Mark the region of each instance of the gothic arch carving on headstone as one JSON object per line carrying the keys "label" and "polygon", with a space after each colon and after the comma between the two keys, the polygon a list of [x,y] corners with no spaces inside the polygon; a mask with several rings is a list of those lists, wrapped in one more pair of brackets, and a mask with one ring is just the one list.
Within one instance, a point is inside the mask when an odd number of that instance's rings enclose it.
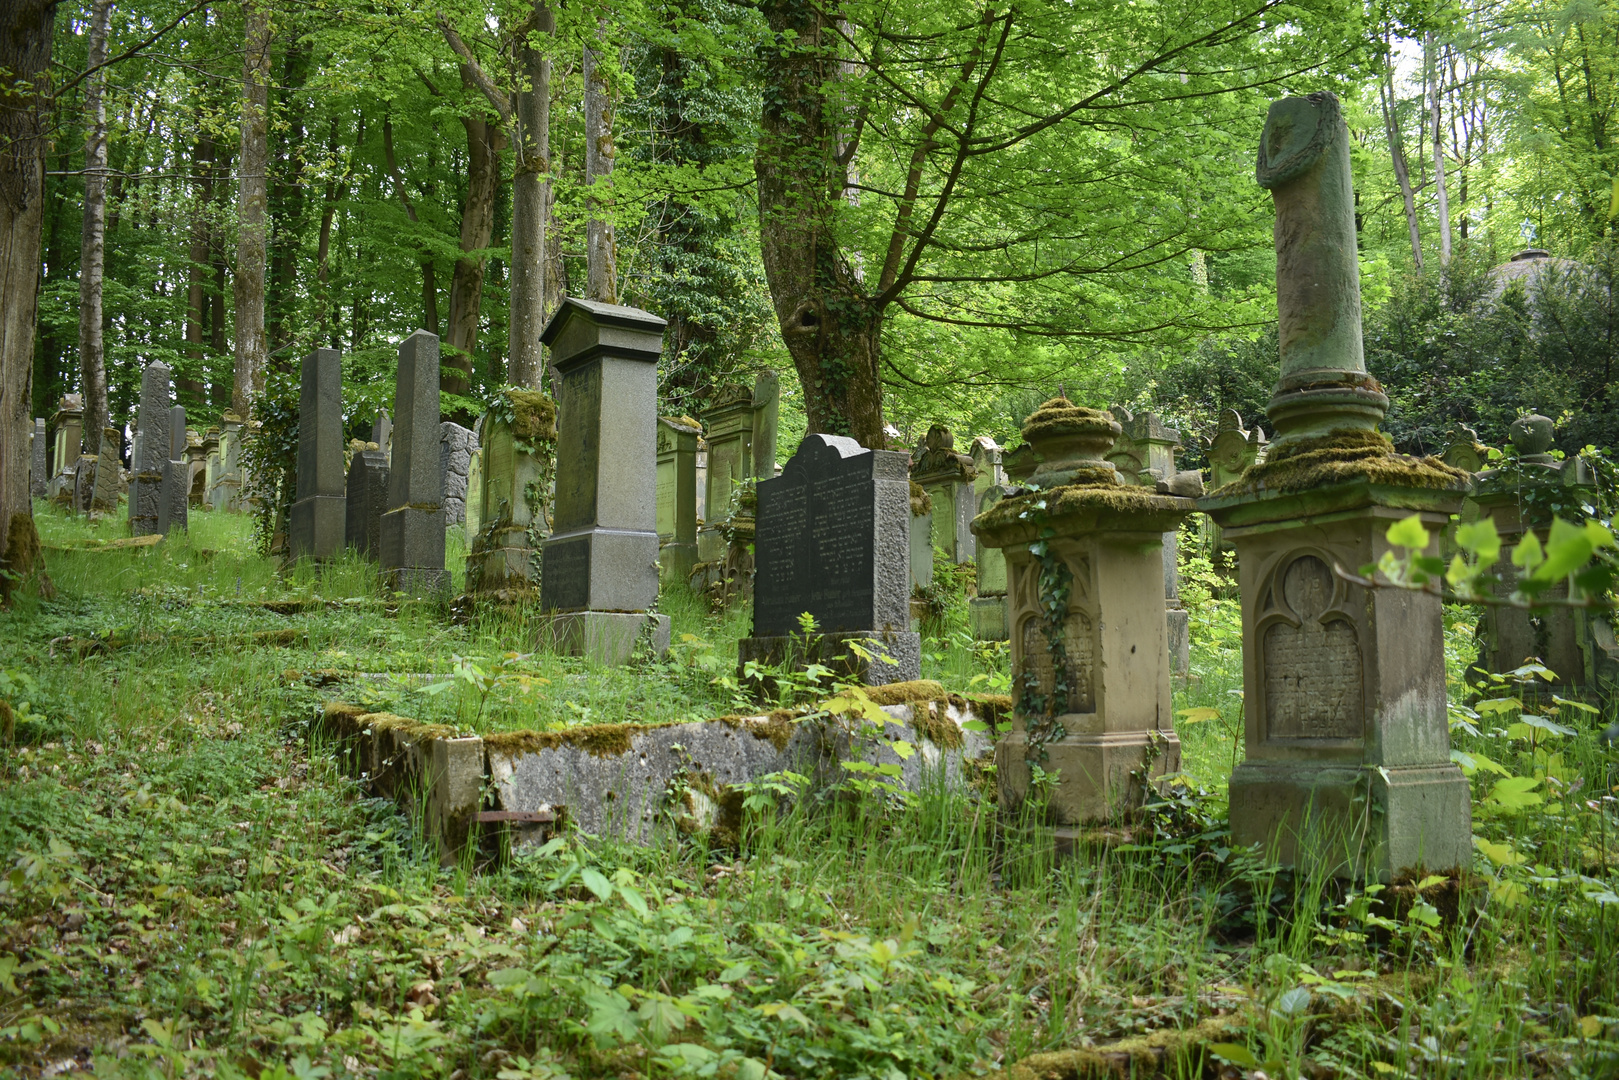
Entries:
{"label": "gothic arch carving on headstone", "polygon": [[1357,740],[1364,736],[1364,670],[1357,628],[1344,604],[1346,589],[1325,560],[1316,554],[1295,552],[1278,561],[1261,596],[1258,637],[1262,644],[1259,666],[1263,698],[1257,705],[1262,711],[1264,737],[1268,740],[1316,739]]}
{"label": "gothic arch carving on headstone", "polygon": [[[1064,631],[1069,691],[1067,713],[1090,713],[1096,711],[1095,672],[1097,657],[1096,635],[1092,613],[1092,595],[1089,560],[1081,553],[1065,558],[1072,578]],[[1018,672],[1033,676],[1042,695],[1049,696],[1054,687],[1053,669],[1042,616],[1043,605],[1039,593],[1040,563],[1034,561],[1021,564],[1015,576],[1013,610],[1020,613],[1015,641],[1018,652]]]}

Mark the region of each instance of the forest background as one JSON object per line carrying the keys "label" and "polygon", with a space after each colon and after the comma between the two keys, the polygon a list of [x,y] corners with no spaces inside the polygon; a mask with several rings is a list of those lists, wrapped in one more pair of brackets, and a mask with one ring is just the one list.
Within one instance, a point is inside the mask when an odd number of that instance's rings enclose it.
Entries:
{"label": "forest background", "polygon": [[[43,120],[48,140],[31,415],[49,416],[65,391],[102,399],[115,428],[130,422],[144,363],[168,362],[194,426],[290,382],[297,358],[318,345],[342,349],[350,435],[391,404],[395,344],[418,327],[443,335],[445,413],[469,421],[504,384],[548,385],[537,329],[565,294],[643,306],[671,321],[659,374],[662,409],[695,415],[717,387],[769,367],[784,373],[784,456],[807,427],[877,441],[885,423],[909,446],[934,422],[1008,441],[1032,405],[1059,388],[1086,404],[1155,407],[1190,434],[1208,436],[1224,407],[1260,422],[1276,368],[1270,199],[1251,179],[1266,103],[1285,94],[1332,90],[1343,99],[1352,134],[1369,364],[1395,401],[1386,427],[1405,450],[1435,452],[1458,420],[1498,444],[1513,417],[1532,408],[1555,417],[1563,450],[1618,441],[1614,228],[1619,210],[1619,5],[1611,0],[1472,0],[1356,5],[1322,2],[1012,4],[858,0],[823,9],[806,0],[581,0],[552,7],[530,2],[86,0],[58,5]],[[1528,246],[1557,255],[1537,288],[1501,290],[1497,266]]]}

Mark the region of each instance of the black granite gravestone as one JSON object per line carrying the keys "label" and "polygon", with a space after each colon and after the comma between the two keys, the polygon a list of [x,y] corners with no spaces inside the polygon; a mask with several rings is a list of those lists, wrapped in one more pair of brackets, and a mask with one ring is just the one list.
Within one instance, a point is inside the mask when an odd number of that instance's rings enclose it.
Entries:
{"label": "black granite gravestone", "polygon": [[364,450],[355,452],[348,474],[346,489],[344,543],[369,559],[378,560],[380,551],[381,518],[386,509],[389,471],[386,455],[381,450]]}
{"label": "black granite gravestone", "polygon": [[302,360],[295,500],[290,510],[288,541],[294,557],[333,558],[344,542],[345,525],[341,369],[341,355],[336,349],[317,348]]}
{"label": "black granite gravestone", "polygon": [[[741,658],[777,663],[788,657],[825,663],[846,653],[845,670],[874,684],[918,678],[920,637],[909,629],[909,479],[907,454],[866,449],[850,438],[817,434],[806,437],[779,477],[758,482],[755,549],[754,635],[740,643]],[[877,655],[869,664],[844,644],[851,638],[875,639],[863,647]],[[802,648],[801,614],[814,618],[817,642]]]}

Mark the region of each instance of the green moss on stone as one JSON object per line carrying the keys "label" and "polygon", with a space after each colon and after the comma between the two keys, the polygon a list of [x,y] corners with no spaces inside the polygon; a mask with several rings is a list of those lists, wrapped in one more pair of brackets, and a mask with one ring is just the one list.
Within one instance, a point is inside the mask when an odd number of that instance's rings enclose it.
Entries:
{"label": "green moss on stone", "polygon": [[1116,435],[1119,429],[1111,414],[1105,411],[1075,405],[1062,396],[1048,400],[1026,419],[1022,429],[1023,438],[1030,443],[1041,437],[1088,433]]}
{"label": "green moss on stone", "polygon": [[932,506],[931,496],[915,481],[911,481],[909,486],[910,496],[910,510],[913,517],[923,516],[931,512]]}
{"label": "green moss on stone", "polygon": [[1272,447],[1265,461],[1249,467],[1240,478],[1214,492],[1218,496],[1238,495],[1263,490],[1282,492],[1299,491],[1362,479],[1381,484],[1441,490],[1465,490],[1470,482],[1469,474],[1434,457],[1418,458],[1397,453],[1390,439],[1378,432],[1356,429],[1339,429],[1322,436],[1290,440]]}
{"label": "green moss on stone", "polygon": [[934,680],[914,680],[864,688],[869,699],[879,706],[889,706],[924,701],[940,700],[946,698],[946,692],[942,684]]}
{"label": "green moss on stone", "polygon": [[583,750],[594,757],[615,757],[631,752],[634,736],[671,724],[618,723],[614,724],[591,724],[544,732],[524,731],[484,735],[485,744],[491,751],[511,756],[568,746]]}
{"label": "green moss on stone", "polygon": [[551,399],[539,391],[512,389],[506,391],[506,396],[511,403],[514,415],[512,430],[517,439],[531,444],[555,442],[556,437],[556,415],[555,406]]}
{"label": "green moss on stone", "polygon": [[1031,1055],[1006,1069],[1004,1075],[1011,1080],[1096,1080],[1116,1077],[1199,1076],[1207,1062],[1207,1044],[1231,1040],[1230,1033],[1240,1029],[1242,1022],[1238,1017],[1222,1016],[1207,1019],[1188,1029],[1166,1029],[1090,1048]]}
{"label": "green moss on stone", "polygon": [[1004,499],[974,520],[979,533],[1021,523],[1024,512],[1036,509],[1036,503],[1043,500],[1045,504],[1044,515],[1048,521],[1063,516],[1085,512],[1106,511],[1123,514],[1157,512],[1165,509],[1165,497],[1142,488],[1119,485],[1076,484],[1061,486]]}

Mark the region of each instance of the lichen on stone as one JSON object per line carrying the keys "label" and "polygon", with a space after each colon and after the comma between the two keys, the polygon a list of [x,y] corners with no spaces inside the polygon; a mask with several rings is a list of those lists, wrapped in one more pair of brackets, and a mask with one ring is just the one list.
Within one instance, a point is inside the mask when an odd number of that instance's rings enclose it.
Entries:
{"label": "lichen on stone", "polygon": [[554,442],[557,434],[555,425],[556,415],[555,405],[549,397],[539,391],[515,389],[509,389],[504,393],[512,405],[513,413],[512,432],[517,439],[531,444]]}
{"label": "lichen on stone", "polygon": [[920,701],[913,704],[911,726],[920,737],[943,749],[960,749],[964,744],[964,738],[958,725],[949,718],[947,710],[948,701]]}
{"label": "lichen on stone", "polygon": [[932,511],[932,498],[916,481],[911,481],[909,485],[910,499],[910,508],[911,516],[916,517],[924,516]]}
{"label": "lichen on stone", "polygon": [[1471,475],[1432,456],[1421,458],[1397,453],[1391,440],[1378,432],[1361,429],[1338,429],[1321,436],[1291,439],[1273,445],[1265,460],[1248,467],[1240,478],[1216,490],[1215,496],[1239,495],[1260,490],[1290,492],[1362,479],[1381,484],[1442,490],[1467,490]]}
{"label": "lichen on stone", "polygon": [[1056,397],[1045,402],[1025,420],[1022,430],[1024,439],[1031,442],[1038,437],[1086,433],[1111,434],[1118,432],[1118,424],[1107,411],[1075,405],[1064,397]]}
{"label": "lichen on stone", "polygon": [[1078,513],[1104,511],[1123,514],[1155,512],[1173,508],[1175,503],[1166,503],[1169,497],[1158,495],[1144,488],[1119,485],[1077,484],[1060,486],[1004,499],[976,518],[974,522],[975,530],[980,533],[1022,523],[1026,512],[1035,510],[1040,500],[1045,502],[1044,516],[1047,521]]}
{"label": "lichen on stone", "polygon": [[589,724],[548,731],[523,731],[491,734],[483,737],[486,745],[491,751],[510,756],[557,749],[567,746],[582,750],[594,757],[617,757],[632,751],[634,736],[671,724],[616,723],[612,724]]}
{"label": "lichen on stone", "polygon": [[919,679],[864,688],[865,695],[874,703],[880,706],[888,706],[943,699],[947,696],[943,685],[935,680],[925,680]]}

